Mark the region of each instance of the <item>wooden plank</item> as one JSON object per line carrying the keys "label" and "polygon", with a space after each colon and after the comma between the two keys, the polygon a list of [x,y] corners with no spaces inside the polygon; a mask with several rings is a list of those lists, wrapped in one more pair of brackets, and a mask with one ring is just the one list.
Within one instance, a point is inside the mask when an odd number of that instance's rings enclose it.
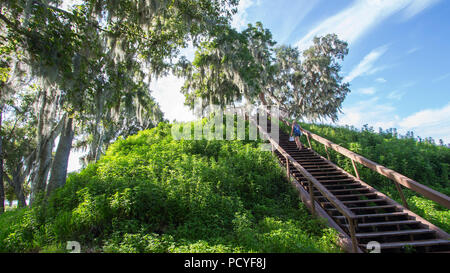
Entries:
{"label": "wooden plank", "polygon": [[[367,218],[382,217],[399,216],[405,216],[408,214],[404,212],[393,212],[391,213],[384,213],[372,214],[356,215],[356,218]],[[345,219],[345,217],[343,216],[335,216],[335,218],[340,219]]]}
{"label": "wooden plank", "polygon": [[401,221],[394,221],[380,222],[366,223],[362,223],[358,224],[358,227],[363,227],[361,228],[370,227],[384,226],[399,225],[411,225],[418,224],[422,223],[416,220],[403,220]]}
{"label": "wooden plank", "polygon": [[[384,199],[383,199],[379,198],[381,199],[376,199],[360,200],[343,201],[340,201],[345,204],[353,204],[362,203],[379,202],[388,202]],[[324,202],[322,203],[326,205],[331,204],[328,202]]]}
{"label": "wooden plank", "polygon": [[355,233],[356,237],[361,238],[368,238],[386,236],[398,236],[411,235],[422,234],[431,233],[435,233],[435,231],[428,229],[415,229],[411,230],[393,231],[374,232],[366,233]]}
{"label": "wooden plank", "polygon": [[[392,205],[382,205],[380,206],[375,206],[357,207],[348,207],[352,210],[366,210],[383,209],[392,208],[396,208],[396,206]],[[337,211],[336,209],[332,208],[331,209],[327,209],[327,211]]]}

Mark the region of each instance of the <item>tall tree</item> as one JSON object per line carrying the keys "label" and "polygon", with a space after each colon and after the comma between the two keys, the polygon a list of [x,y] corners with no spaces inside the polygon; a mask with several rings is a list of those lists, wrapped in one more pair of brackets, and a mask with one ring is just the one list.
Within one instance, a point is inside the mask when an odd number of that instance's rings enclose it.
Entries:
{"label": "tall tree", "polygon": [[263,28],[260,22],[254,26],[250,25],[247,29],[240,33],[233,29],[226,29],[220,35],[201,45],[192,64],[185,61],[180,63],[181,68],[179,75],[186,76],[186,81],[182,91],[186,97],[186,104],[193,106],[194,99],[199,98],[204,100],[206,104],[224,104],[245,98],[247,102],[271,105],[276,105],[290,117],[304,119],[314,119],[329,118],[334,121],[349,90],[349,83],[342,83],[342,78],[339,74],[341,67],[339,63],[348,52],[347,43],[340,41],[336,35],[330,34],[323,37],[316,37],[308,50],[301,52],[296,48],[285,46],[276,47],[269,30]]}
{"label": "tall tree", "polygon": [[[5,192],[3,174],[4,171],[3,170],[4,159],[3,154],[3,144],[2,146],[3,138],[0,132],[0,214],[2,214],[3,213],[5,209],[4,205],[5,199]],[[2,124],[3,110],[3,106],[4,105],[0,104],[0,129]]]}
{"label": "tall tree", "polygon": [[[104,134],[119,128],[123,131],[147,126],[141,117],[144,115],[157,117],[162,115],[149,95],[143,93],[145,85],[138,86],[142,72],[150,76],[162,75],[172,66],[171,59],[177,55],[180,47],[185,47],[190,39],[195,44],[215,30],[218,26],[227,24],[235,10],[238,0],[146,1],[113,1],[85,0],[71,10],[62,10],[58,4],[62,1],[16,0],[7,0],[0,4],[0,18],[6,29],[6,39],[15,39],[23,50],[23,61],[28,67],[34,83],[38,85],[37,116],[37,143],[30,174],[32,181],[32,200],[47,187],[50,191],[65,181],[66,165],[73,139],[71,136],[77,132],[74,124],[82,125],[92,124],[92,116],[98,123],[89,134],[93,134],[92,149],[95,159],[99,154],[99,147],[114,138],[115,134]],[[52,154],[55,140],[59,136],[60,141],[54,158]],[[139,113],[137,118],[122,113]],[[108,117],[117,117],[108,125]],[[55,157],[64,162],[55,164]],[[51,184],[47,185],[49,175]]]}

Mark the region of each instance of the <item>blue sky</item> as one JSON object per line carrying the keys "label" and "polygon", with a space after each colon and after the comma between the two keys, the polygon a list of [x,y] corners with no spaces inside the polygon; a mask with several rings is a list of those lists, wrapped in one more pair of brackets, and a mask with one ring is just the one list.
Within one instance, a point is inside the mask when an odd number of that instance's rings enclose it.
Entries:
{"label": "blue sky", "polygon": [[[403,134],[410,129],[423,138],[430,136],[437,140],[442,138],[446,143],[450,143],[450,102],[449,98],[450,68],[448,64],[450,60],[450,2],[441,0],[379,0],[369,1],[347,0],[276,0],[241,0],[238,13],[233,20],[233,26],[241,30],[249,23],[260,21],[272,32],[275,40],[280,44],[288,44],[306,48],[314,36],[335,33],[342,39],[349,42],[350,53],[343,62],[342,74],[351,85],[352,92],[347,98],[343,106],[344,113],[340,116],[339,125],[353,125],[359,128],[366,123],[378,130],[378,126],[384,129],[395,127]],[[155,96],[170,120],[190,120],[193,116],[182,107],[183,97],[177,94],[183,80],[169,77],[151,85]],[[186,55],[193,55],[190,48]]]}
{"label": "blue sky", "polygon": [[[440,0],[295,0],[240,0],[239,11],[233,18],[233,26],[238,29],[243,29],[249,23],[260,21],[272,32],[275,40],[280,44],[289,44],[303,49],[310,45],[313,36],[334,33],[349,43],[350,52],[342,64],[342,74],[347,82],[351,83],[351,91],[343,105],[343,112],[339,117],[338,125],[351,125],[361,128],[365,123],[377,129],[397,128],[399,133],[403,134],[412,129],[417,137],[432,137],[437,141],[442,138],[445,143],[450,143],[450,18],[450,1]],[[189,110],[183,106],[184,98],[179,91],[184,81],[171,75],[151,84],[152,93],[165,113],[166,118],[170,120],[186,121],[193,120],[193,116]],[[194,55],[193,47],[182,51],[189,59]]]}

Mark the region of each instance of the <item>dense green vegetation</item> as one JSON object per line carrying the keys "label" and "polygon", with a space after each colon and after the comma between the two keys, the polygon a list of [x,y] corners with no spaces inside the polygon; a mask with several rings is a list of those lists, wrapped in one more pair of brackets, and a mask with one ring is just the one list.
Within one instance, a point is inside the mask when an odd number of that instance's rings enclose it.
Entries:
{"label": "dense green vegetation", "polygon": [[161,123],[158,127],[118,141],[111,146],[99,162],[90,165],[78,174],[71,174],[65,186],[55,191],[46,202],[40,200],[31,208],[9,211],[0,216],[0,252],[53,252],[65,251],[66,241],[79,241],[83,252],[328,252],[341,251],[335,244],[336,233],[318,220],[313,219],[290,186],[276,160],[271,154],[258,148],[259,142],[231,141],[174,141],[170,133],[171,126]]}
{"label": "dense green vegetation", "polygon": [[[238,141],[174,141],[171,135],[171,125],[161,123],[158,127],[115,142],[100,161],[90,165],[79,173],[70,175],[66,184],[46,200],[41,200],[32,208],[10,210],[0,216],[0,252],[65,252],[66,241],[80,241],[83,252],[337,252],[341,250],[335,244],[336,232],[312,217],[287,182],[275,158],[270,154],[259,149],[260,142]],[[448,184],[449,149],[408,138],[399,138],[391,131],[376,133],[368,127],[358,131],[354,128],[323,125],[301,124],[304,128],[327,138],[334,142],[448,195],[450,191]],[[413,211],[449,232],[450,212],[441,206],[408,190],[404,190],[407,200]],[[400,202],[400,198],[392,182],[370,170],[359,166],[359,171],[363,180]],[[353,174],[352,162],[335,152],[330,152],[331,160]],[[326,156],[323,146],[313,141],[313,149]]]}
{"label": "dense green vegetation", "polygon": [[[373,128],[365,127],[361,130],[351,127],[340,127],[324,125],[301,124],[304,128],[354,152],[396,171],[446,195],[450,195],[449,171],[450,163],[450,149],[444,146],[434,145],[427,141],[419,141],[413,138],[411,133],[406,137],[400,137],[392,130],[375,132]],[[404,187],[403,191],[411,210],[450,233],[450,211],[436,203]],[[358,165],[358,171],[362,180],[389,196],[401,204],[401,199],[395,186],[392,181],[365,167]],[[331,160],[348,172],[354,174],[353,166],[349,159],[329,149]],[[312,148],[326,157],[326,153],[323,145],[311,139]],[[302,136],[302,142],[307,144],[306,136]],[[284,130],[289,130],[284,125]]]}

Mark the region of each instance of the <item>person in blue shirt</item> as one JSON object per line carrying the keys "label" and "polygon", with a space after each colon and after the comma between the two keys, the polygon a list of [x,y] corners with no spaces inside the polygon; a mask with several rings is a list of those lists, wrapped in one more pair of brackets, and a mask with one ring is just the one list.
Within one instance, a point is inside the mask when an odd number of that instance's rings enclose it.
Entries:
{"label": "person in blue shirt", "polygon": [[[301,142],[300,141],[300,137],[302,136],[302,132],[300,128],[299,124],[298,124],[294,121],[293,120],[292,127],[290,137],[291,140],[293,137],[299,150],[302,150],[303,148],[303,146]],[[294,138],[293,136],[294,134]],[[291,141],[293,141],[292,139]]]}

